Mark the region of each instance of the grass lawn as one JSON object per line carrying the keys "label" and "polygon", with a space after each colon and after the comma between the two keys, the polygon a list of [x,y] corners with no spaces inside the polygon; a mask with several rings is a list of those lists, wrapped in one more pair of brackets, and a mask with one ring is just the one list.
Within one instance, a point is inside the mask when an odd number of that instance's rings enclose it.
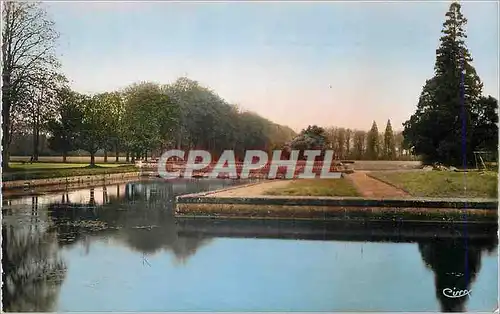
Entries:
{"label": "grass lawn", "polygon": [[[37,162],[29,163],[12,162],[8,164],[10,167],[9,172],[21,171],[44,170],[60,169],[67,168],[84,168],[89,166],[88,164],[80,163],[60,163],[62,162],[56,163],[57,162],[51,163],[48,162],[36,163]],[[104,163],[100,164],[96,164],[96,166],[101,167],[116,167],[122,165],[117,163],[111,164]]]}
{"label": "grass lawn", "polygon": [[139,170],[133,165],[107,164],[98,164],[94,167],[91,167],[87,164],[73,163],[39,163],[25,164],[13,162],[14,163],[10,163],[10,168],[8,172],[2,172],[2,179],[5,181],[23,180],[38,179],[43,179],[74,176],[103,174],[116,173],[133,172]]}
{"label": "grass lawn", "polygon": [[[411,195],[419,197],[474,197],[497,198],[498,185],[497,172],[487,172],[483,173],[475,172],[469,172],[465,173],[446,171],[421,171],[416,172],[372,172],[368,175],[394,185],[409,192]],[[464,184],[467,189],[466,194],[464,194]]]}
{"label": "grass lawn", "polygon": [[347,180],[342,178],[340,179],[303,179],[292,182],[285,187],[272,189],[264,193],[267,195],[299,196],[360,196],[355,187]]}
{"label": "grass lawn", "polygon": [[[86,164],[90,163],[90,156],[67,156],[67,163],[81,163]],[[62,163],[63,157],[61,156],[39,156],[39,163]],[[11,156],[10,159],[11,162],[29,161],[32,156]],[[104,163],[104,156],[96,156],[95,159],[96,163]],[[107,163],[115,163],[115,156],[109,155]],[[120,155],[118,163],[126,163],[126,157]]]}

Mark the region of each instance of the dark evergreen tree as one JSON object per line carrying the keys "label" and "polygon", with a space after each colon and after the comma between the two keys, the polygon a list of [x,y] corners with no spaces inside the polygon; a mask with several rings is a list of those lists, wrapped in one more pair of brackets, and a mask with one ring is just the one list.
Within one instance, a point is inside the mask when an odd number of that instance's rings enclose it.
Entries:
{"label": "dark evergreen tree", "polygon": [[377,125],[375,121],[374,121],[370,130],[367,135],[367,139],[366,154],[368,159],[374,160],[378,159],[379,155],[379,134]]}
{"label": "dark evergreen tree", "polygon": [[390,120],[388,120],[384,134],[384,158],[388,159],[389,160],[394,160],[396,157],[395,139]]}
{"label": "dark evergreen tree", "polygon": [[475,150],[480,150],[489,151],[497,153],[498,147],[498,112],[497,114],[498,106],[498,100],[491,96],[481,98],[477,107],[477,112],[475,112],[476,118],[474,131],[472,139],[472,143]]}
{"label": "dark evergreen tree", "polygon": [[450,5],[449,10],[446,14],[446,20],[443,27],[440,47],[436,50],[435,76],[427,81],[420,96],[416,111],[404,125],[404,135],[406,144],[413,149],[416,154],[422,156],[424,162],[439,162],[452,165],[461,165],[473,161],[473,152],[482,140],[474,137],[478,135],[483,136],[480,130],[489,129],[483,125],[491,125],[492,114],[484,119],[480,118],[485,112],[484,106],[489,102],[482,100],[482,84],[472,64],[472,58],[465,44],[465,26],[467,21],[460,11],[461,7],[457,1]]}

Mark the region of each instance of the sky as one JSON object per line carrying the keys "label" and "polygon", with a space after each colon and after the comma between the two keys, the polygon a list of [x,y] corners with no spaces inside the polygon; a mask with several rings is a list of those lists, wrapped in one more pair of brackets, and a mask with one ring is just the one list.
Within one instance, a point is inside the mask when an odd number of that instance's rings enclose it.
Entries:
{"label": "sky", "polygon": [[[139,81],[154,81],[165,85],[183,75],[211,88],[229,102],[299,131],[311,124],[366,129],[376,120],[379,130],[384,130],[388,118],[396,131],[402,129],[402,124],[415,110],[423,85],[433,74],[435,55],[449,2],[267,2],[51,2],[45,4],[61,35],[58,48],[64,72],[70,80],[73,88],[80,92],[91,93],[115,90]],[[462,2],[462,12],[467,19],[467,44],[474,59],[473,63],[484,85],[483,93],[498,98],[499,75],[498,2],[475,2]]]}

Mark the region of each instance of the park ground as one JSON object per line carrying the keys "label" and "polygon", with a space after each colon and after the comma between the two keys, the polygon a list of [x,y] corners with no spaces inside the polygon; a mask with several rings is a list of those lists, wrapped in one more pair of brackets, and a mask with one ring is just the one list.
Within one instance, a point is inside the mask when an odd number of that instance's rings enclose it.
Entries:
{"label": "park ground", "polygon": [[114,162],[114,159],[109,158],[112,162],[103,163],[103,158],[96,158],[96,164],[93,168],[89,166],[90,161],[90,157],[68,157],[68,161],[65,163],[62,162],[62,157],[41,157],[39,162],[29,162],[29,157],[13,157],[10,162],[8,171],[2,171],[2,181],[9,181],[43,179],[90,175],[95,175],[132,172],[137,171],[135,165],[123,162]]}
{"label": "park ground", "polygon": [[498,183],[497,178],[497,172],[474,172],[462,173],[446,171],[359,171],[345,175],[343,179],[309,179],[287,180],[273,180],[255,185],[223,191],[208,195],[214,197],[234,197],[257,196],[319,196],[385,198],[402,198],[421,197],[444,198],[497,198]]}
{"label": "park ground", "polygon": [[[355,161],[353,166],[355,173],[347,174],[341,179],[313,179],[291,180],[275,180],[260,184],[219,193],[215,196],[273,195],[278,196],[335,196],[376,198],[437,197],[480,198],[497,198],[498,184],[497,171],[481,172],[426,171],[418,169],[421,163],[413,161]],[[96,167],[89,167],[90,158],[85,156],[70,156],[65,164],[60,157],[42,156],[39,162],[29,164],[29,157],[12,157],[9,171],[1,174],[4,181],[35,179],[43,179],[75,176],[133,172],[138,170],[133,164],[125,162],[125,158],[120,159],[119,163],[113,158],[108,158],[108,162],[104,163],[103,157],[96,157]]]}

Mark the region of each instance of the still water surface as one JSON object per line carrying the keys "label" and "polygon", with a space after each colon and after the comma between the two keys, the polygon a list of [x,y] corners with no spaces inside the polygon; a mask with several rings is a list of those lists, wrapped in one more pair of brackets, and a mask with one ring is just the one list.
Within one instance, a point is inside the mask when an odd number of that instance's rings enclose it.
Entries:
{"label": "still water surface", "polygon": [[[478,239],[441,240],[431,239],[416,242],[395,240],[379,241],[343,238],[339,240],[300,240],[299,230],[295,239],[274,237],[244,238],[228,234],[207,236],[202,233],[183,233],[172,212],[174,195],[221,188],[234,183],[222,180],[178,180],[170,182],[144,181],[38,196],[3,200],[3,303],[5,311],[295,311],[493,311],[497,306],[498,284],[498,252],[496,234]],[[471,290],[470,296],[452,299],[444,296],[441,291],[446,287]]]}

